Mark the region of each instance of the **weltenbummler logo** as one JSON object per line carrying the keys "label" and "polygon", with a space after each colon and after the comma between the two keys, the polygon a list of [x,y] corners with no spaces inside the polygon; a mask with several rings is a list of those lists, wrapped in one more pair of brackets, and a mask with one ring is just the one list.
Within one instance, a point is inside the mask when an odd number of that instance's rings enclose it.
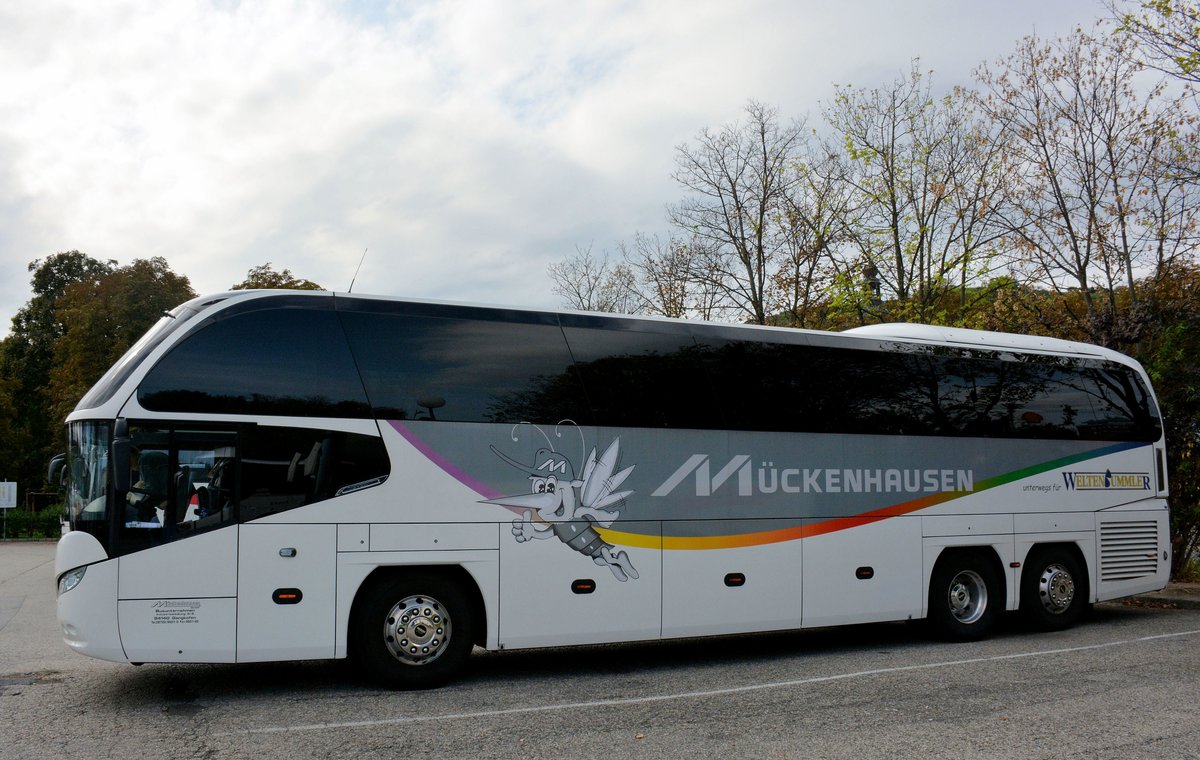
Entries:
{"label": "weltenbummler logo", "polygon": [[1090,472],[1068,471],[1062,473],[1066,487],[1071,490],[1083,491],[1106,490],[1151,491],[1150,474],[1143,472],[1114,472],[1107,470],[1103,472]]}

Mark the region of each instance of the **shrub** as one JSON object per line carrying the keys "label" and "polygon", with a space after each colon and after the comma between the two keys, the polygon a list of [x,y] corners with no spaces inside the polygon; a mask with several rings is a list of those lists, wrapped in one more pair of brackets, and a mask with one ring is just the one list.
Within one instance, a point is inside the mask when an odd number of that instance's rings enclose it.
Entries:
{"label": "shrub", "polygon": [[63,505],[53,505],[40,511],[34,512],[18,508],[5,510],[4,525],[6,526],[4,534],[8,539],[19,538],[58,538],[61,534],[60,520],[63,510]]}

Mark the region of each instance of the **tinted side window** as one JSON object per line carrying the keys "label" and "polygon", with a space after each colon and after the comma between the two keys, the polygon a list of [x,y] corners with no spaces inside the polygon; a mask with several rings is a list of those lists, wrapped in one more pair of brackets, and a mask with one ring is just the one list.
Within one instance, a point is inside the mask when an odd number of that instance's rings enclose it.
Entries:
{"label": "tinted side window", "polygon": [[1059,360],[1048,357],[1025,355],[1001,357],[966,353],[958,358],[945,355],[929,358],[937,364],[938,390],[935,399],[939,433],[950,435],[1099,440],[1157,440],[1162,430],[1158,416],[1140,379],[1126,367]]}
{"label": "tinted side window", "polygon": [[235,520],[237,456],[237,433],[232,430],[189,431],[130,425],[129,491],[116,494],[121,499],[116,554],[124,554],[225,526]]}
{"label": "tinted side window", "polygon": [[382,483],[391,470],[383,441],[376,437],[347,433],[308,429],[257,426],[243,429],[241,440],[239,518],[245,521],[288,510]]}
{"label": "tinted side window", "polygon": [[571,359],[560,327],[546,323],[347,311],[341,315],[377,418],[479,422],[557,422],[566,418],[585,424],[588,405],[571,367]]}
{"label": "tinted side window", "polygon": [[841,432],[863,434],[892,434],[931,435],[937,433],[937,422],[932,397],[937,377],[919,353],[857,350],[827,347],[813,347],[810,351],[813,382],[820,384],[812,388],[813,397],[820,399],[820,406],[815,411],[824,422],[824,432]]}
{"label": "tinted side window", "polygon": [[934,428],[937,434],[986,437],[1079,438],[1079,433],[1072,421],[1081,407],[1086,408],[1087,400],[1067,383],[1072,374],[1069,367],[1015,357],[1004,359],[967,352],[942,350],[922,358],[937,379],[932,395]]}
{"label": "tinted side window", "polygon": [[692,338],[688,334],[620,329],[564,327],[567,340],[594,409],[596,424],[637,427],[719,429],[724,427],[724,417],[716,403],[700,359],[700,352]]}
{"label": "tinted side window", "polygon": [[1079,426],[1085,437],[1103,440],[1124,440],[1157,441],[1162,432],[1161,419],[1147,389],[1136,374],[1125,366],[1088,367],[1080,373],[1078,386],[1091,399],[1090,414],[1079,421]]}
{"label": "tinted side window", "polygon": [[807,346],[730,340],[705,339],[700,342],[705,366],[729,427],[742,430],[821,432],[831,426],[827,421],[817,419],[822,400],[816,397],[803,351]]}
{"label": "tinted side window", "polygon": [[1115,365],[1091,366],[1032,355],[993,355],[975,351],[917,347],[909,350],[861,350],[787,343],[766,343],[710,339],[703,342],[704,361],[731,428],[772,431],[1106,440],[1158,440],[1162,426],[1145,387],[1133,371]]}
{"label": "tinted side window", "polygon": [[239,430],[191,429],[134,425],[130,427],[130,458],[129,491],[120,493],[117,554],[124,554],[229,525],[310,504],[381,484],[390,475],[390,464],[382,439],[373,436],[315,429],[244,425]]}
{"label": "tinted side window", "polygon": [[269,309],[238,314],[209,324],[171,350],[148,374],[137,391],[140,403],[150,410],[323,417],[370,417],[369,406],[343,334],[332,310],[296,309]]}
{"label": "tinted side window", "polygon": [[716,393],[731,428],[747,430],[882,434],[928,434],[931,425],[929,375],[914,356],[878,351],[862,351],[795,343],[773,343],[707,339],[703,345],[705,362]]}

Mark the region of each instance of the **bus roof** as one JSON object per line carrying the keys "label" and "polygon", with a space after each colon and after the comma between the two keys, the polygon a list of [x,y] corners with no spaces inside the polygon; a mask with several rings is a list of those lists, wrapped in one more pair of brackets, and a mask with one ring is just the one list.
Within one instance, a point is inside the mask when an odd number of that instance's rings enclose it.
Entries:
{"label": "bus roof", "polygon": [[694,320],[684,320],[654,315],[636,315],[502,304],[480,303],[326,291],[268,290],[240,290],[201,296],[185,304],[198,312],[218,304],[278,296],[326,297],[414,303],[454,307],[493,309],[538,313],[565,313],[613,319],[674,324],[710,325],[722,328],[739,328],[751,331],[797,333],[827,337],[839,336],[998,350],[1012,350],[1094,357],[1136,366],[1136,362],[1125,354],[1092,344],[1049,337],[910,323],[887,323],[863,326],[836,332],[809,329]]}
{"label": "bus roof", "polygon": [[1092,344],[1049,337],[909,323],[885,323],[848,329],[843,333],[868,337],[996,349],[1013,349],[1097,357],[1129,364],[1131,358],[1119,352]]}

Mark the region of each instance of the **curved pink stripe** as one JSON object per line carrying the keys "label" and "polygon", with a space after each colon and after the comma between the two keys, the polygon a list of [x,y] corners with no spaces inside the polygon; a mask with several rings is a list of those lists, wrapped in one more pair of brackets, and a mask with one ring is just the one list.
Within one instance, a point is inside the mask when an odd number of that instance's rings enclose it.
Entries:
{"label": "curved pink stripe", "polygon": [[461,483],[477,493],[487,499],[501,498],[504,494],[486,485],[446,459],[421,439],[403,422],[395,420],[388,420],[389,424],[409,443],[434,464]]}

